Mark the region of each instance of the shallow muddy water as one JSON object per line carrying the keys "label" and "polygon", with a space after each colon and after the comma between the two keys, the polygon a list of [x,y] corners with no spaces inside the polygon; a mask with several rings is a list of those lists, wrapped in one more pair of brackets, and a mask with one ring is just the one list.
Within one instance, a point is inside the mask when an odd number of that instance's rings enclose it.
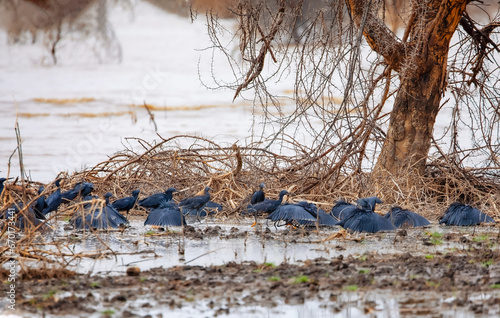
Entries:
{"label": "shallow muddy water", "polygon": [[[331,238],[340,228],[305,229],[277,228],[263,221],[256,227],[250,227],[252,219],[228,220],[215,219],[189,220],[183,235],[180,227],[166,230],[143,227],[141,216],[133,216],[130,227],[121,232],[85,234],[65,228],[66,222],[59,221],[53,234],[43,234],[46,241],[58,241],[59,251],[83,256],[73,260],[67,268],[82,273],[72,278],[25,280],[20,285],[22,315],[37,315],[49,317],[83,316],[90,317],[112,316],[191,317],[357,317],[492,317],[500,314],[500,292],[495,286],[500,283],[500,253],[497,246],[498,230],[494,227],[444,227],[435,224],[427,228],[371,235],[352,234]],[[138,267],[137,276],[130,276],[124,273],[131,267]]]}
{"label": "shallow muddy water", "polygon": [[[64,222],[58,222],[55,240],[63,243],[58,245],[62,252],[90,254],[100,253],[108,256],[99,259],[84,257],[73,262],[70,269],[85,274],[100,274],[113,275],[124,274],[129,266],[137,266],[142,270],[148,270],[155,267],[162,267],[166,268],[185,265],[198,266],[222,265],[231,262],[242,262],[271,263],[278,265],[284,263],[297,264],[315,258],[334,258],[339,256],[360,255],[375,253],[391,255],[406,252],[417,255],[443,253],[463,248],[462,244],[457,237],[464,238],[471,236],[467,230],[456,228],[452,230],[437,225],[423,229],[408,229],[405,237],[390,233],[373,235],[359,234],[349,235],[349,239],[329,239],[329,236],[338,232],[341,227],[321,228],[319,233],[314,229],[291,229],[287,227],[276,227],[270,222],[263,221],[255,228],[251,227],[252,220],[233,220],[224,222],[207,219],[199,221],[194,219],[189,220],[189,228],[183,236],[181,227],[174,227],[167,229],[153,229],[143,226],[143,222],[135,217],[124,232],[114,232],[97,235],[79,232],[68,232],[62,229]],[[433,235],[450,235],[457,236],[452,240],[437,240],[434,244],[429,241]],[[476,235],[481,235],[479,230]]]}

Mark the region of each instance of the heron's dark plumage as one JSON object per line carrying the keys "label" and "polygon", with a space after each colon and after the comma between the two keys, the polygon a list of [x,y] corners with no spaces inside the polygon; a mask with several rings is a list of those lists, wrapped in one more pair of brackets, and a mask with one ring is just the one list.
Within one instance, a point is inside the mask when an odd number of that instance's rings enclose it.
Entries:
{"label": "heron's dark plumage", "polygon": [[118,228],[122,224],[128,223],[127,219],[122,215],[114,208],[109,204],[109,198],[113,195],[110,193],[106,193],[104,197],[106,201],[105,205],[101,208],[101,207],[94,208],[90,207],[85,209],[82,215],[80,215],[73,219],[72,221],[76,229],[99,229]]}
{"label": "heron's dark plumage", "polygon": [[64,192],[61,194],[62,202],[68,202],[73,200],[77,197],[78,193],[75,189],[75,188],[69,190]]}
{"label": "heron's dark plumage", "polygon": [[274,222],[284,221],[286,224],[299,225],[305,225],[314,224],[316,221],[316,217],[314,216],[303,207],[297,204],[284,204],[278,206],[274,211],[267,216],[267,220],[268,219]]}
{"label": "heron's dark plumage", "polygon": [[441,218],[439,222],[440,224],[462,226],[469,226],[478,225],[481,223],[496,223],[493,219],[484,213],[473,207],[469,205],[466,205],[461,203],[455,202],[448,207],[444,214]]}
{"label": "heron's dark plumage", "polygon": [[4,182],[8,179],[4,178],[0,178],[0,196],[2,195],[5,185],[4,187]]}
{"label": "heron's dark plumage", "polygon": [[384,217],[390,221],[396,228],[405,227],[420,227],[430,225],[430,222],[424,217],[414,212],[396,206],[392,208],[390,212],[386,213]]}
{"label": "heron's dark plumage", "polygon": [[113,202],[112,205],[116,210],[121,211],[126,211],[126,212],[128,216],[129,210],[130,210],[134,207],[138,199],[138,196],[140,192],[140,190],[135,190],[132,192],[132,196],[119,199]]}
{"label": "heron's dark plumage", "polygon": [[257,203],[261,202],[265,200],[265,194],[263,190],[265,186],[264,182],[259,185],[259,190],[253,193],[253,194],[251,198],[251,204],[253,205]]}
{"label": "heron's dark plumage", "polygon": [[331,215],[339,220],[343,220],[344,218],[349,217],[351,213],[355,210],[356,210],[356,205],[354,205],[343,200],[340,200],[336,202],[336,203],[332,208],[330,213]]}
{"label": "heron's dark plumage", "polygon": [[43,213],[42,211],[46,208],[47,204],[46,203],[46,199],[44,195],[41,195],[44,190],[44,186],[40,186],[38,190],[39,197],[37,199],[33,207],[34,211],[37,215],[43,215]]}
{"label": "heron's dark plumage", "polygon": [[62,196],[60,186],[60,181],[59,179],[55,181],[55,184],[57,188],[54,192],[47,197],[46,202],[46,206],[42,211],[43,214],[46,215],[51,212],[56,211],[57,209],[60,205],[62,201]]}
{"label": "heron's dark plumage", "polygon": [[281,205],[266,218],[276,222],[283,221],[287,224],[298,226],[312,226],[317,224],[321,226],[334,226],[338,222],[333,217],[325,213],[322,209],[318,209],[313,203],[302,201],[295,204],[287,204]]}
{"label": "heron's dark plumage", "polygon": [[188,198],[185,199],[180,202],[179,203],[179,207],[183,213],[184,214],[191,210],[200,210],[210,199],[210,195],[209,191],[212,190],[210,187],[205,187],[203,195],[196,196]]}
{"label": "heron's dark plumage", "polygon": [[93,183],[89,182],[84,182],[80,183],[75,186],[75,190],[83,197],[87,196],[93,191],[94,187]]}
{"label": "heron's dark plumage", "polygon": [[91,193],[94,188],[94,187],[93,183],[87,182],[79,182],[73,187],[74,188],[69,190],[62,193],[62,202],[68,202],[73,200],[78,197],[76,196],[80,196],[83,198]]}
{"label": "heron's dark plumage", "polygon": [[382,203],[382,201],[375,197],[370,197],[368,198],[358,199],[356,209],[343,219],[336,224],[343,227],[343,228],[358,232],[364,232],[373,233],[381,231],[394,231],[394,226],[389,221],[380,215],[374,212],[376,203]]}
{"label": "heron's dark plumage", "polygon": [[279,199],[276,200],[272,199],[265,199],[265,200],[254,205],[248,205],[247,209],[249,213],[257,213],[262,212],[266,214],[269,214],[273,212],[282,204],[283,198],[283,197],[289,193],[285,190],[282,190],[279,195]]}
{"label": "heron's dark plumage", "polygon": [[222,211],[223,207],[221,204],[216,203],[212,201],[209,201],[199,209],[197,209],[183,210],[183,214],[186,215],[193,215],[203,217],[213,214],[217,212]]}
{"label": "heron's dark plumage", "polygon": [[160,202],[165,201],[169,202],[168,201],[172,200],[173,196],[173,193],[178,191],[174,188],[172,187],[168,189],[163,193],[160,193],[154,194],[146,198],[139,201],[138,205],[145,208],[151,209],[158,208],[160,204]]}
{"label": "heron's dark plumage", "polygon": [[144,225],[151,225],[164,227],[173,226],[179,226],[186,225],[185,219],[180,210],[177,204],[172,201],[162,201],[158,208],[151,210],[146,220],[145,219]]}

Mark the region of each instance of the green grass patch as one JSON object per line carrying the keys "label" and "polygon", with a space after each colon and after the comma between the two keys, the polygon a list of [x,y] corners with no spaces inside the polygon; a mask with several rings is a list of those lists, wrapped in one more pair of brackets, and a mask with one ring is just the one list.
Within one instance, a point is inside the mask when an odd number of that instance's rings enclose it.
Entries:
{"label": "green grass patch", "polygon": [[481,265],[483,266],[481,267],[488,267],[493,264],[493,260],[490,259],[490,260],[484,262],[483,261]]}
{"label": "green grass patch", "polygon": [[146,237],[147,236],[155,234],[156,233],[152,230],[148,230],[150,231],[145,232]]}
{"label": "green grass patch", "polygon": [[309,282],[309,277],[304,275],[299,275],[301,276],[298,276],[293,279],[293,283],[296,284],[305,283]]}
{"label": "green grass patch", "polygon": [[343,289],[347,291],[356,291],[358,290],[358,286],[356,285],[347,285],[349,286],[345,286]]}
{"label": "green grass patch", "polygon": [[281,278],[277,276],[272,276],[267,279],[269,281],[281,281]]}
{"label": "green grass patch", "polygon": [[276,265],[274,263],[270,262],[266,262],[265,261],[264,266],[274,268],[276,268]]}
{"label": "green grass patch", "polygon": [[51,298],[58,292],[55,290],[50,290],[49,292],[43,295],[43,300],[46,300]]}
{"label": "green grass patch", "polygon": [[493,284],[489,286],[489,288],[494,289],[500,289],[500,284]]}
{"label": "green grass patch", "polygon": [[489,236],[487,235],[478,235],[472,238],[472,240],[476,242],[485,242],[489,240]]}
{"label": "green grass patch", "polygon": [[428,254],[424,256],[426,259],[433,259],[434,257],[434,255]]}
{"label": "green grass patch", "polygon": [[442,240],[438,238],[434,237],[431,237],[430,240],[431,244],[436,245],[440,245],[442,244]]}
{"label": "green grass patch", "polygon": [[99,287],[100,285],[100,283],[98,282],[92,282],[91,281],[90,286],[96,288],[94,287]]}
{"label": "green grass patch", "polygon": [[112,309],[107,309],[109,310],[105,310],[101,312],[103,315],[109,315],[107,316],[115,314],[115,311]]}
{"label": "green grass patch", "polygon": [[436,232],[426,232],[426,234],[430,237],[438,239],[441,239],[443,235],[442,233],[438,232],[434,231]]}
{"label": "green grass patch", "polygon": [[359,272],[361,274],[366,274],[370,273],[370,270],[368,269],[360,269]]}

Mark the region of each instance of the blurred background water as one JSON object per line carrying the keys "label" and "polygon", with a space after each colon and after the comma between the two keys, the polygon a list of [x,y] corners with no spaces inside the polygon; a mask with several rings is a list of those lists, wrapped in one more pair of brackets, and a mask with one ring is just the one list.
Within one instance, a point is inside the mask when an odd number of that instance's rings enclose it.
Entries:
{"label": "blurred background water", "polygon": [[[222,55],[213,54],[204,16],[193,21],[189,18],[168,13],[146,2],[133,2],[132,7],[114,5],[108,9],[109,27],[114,31],[116,56],[112,58],[93,49],[90,37],[84,41],[70,36],[63,38],[57,47],[57,64],[53,63],[52,56],[44,43],[20,43],[0,46],[0,175],[7,176],[9,160],[17,146],[14,128],[17,117],[20,127],[25,168],[33,180],[45,182],[52,181],[61,170],[71,172],[95,165],[128,145],[127,137],[138,137],[150,142],[160,139],[157,134],[165,138],[180,134],[198,135],[229,145],[250,135],[254,118],[252,104],[241,99],[232,102],[234,91],[208,88],[203,84],[212,85],[212,63],[221,79],[230,79],[232,72]],[[19,176],[19,162],[16,154],[10,161],[10,177]],[[6,30],[0,30],[0,43],[7,43],[9,39]],[[153,122],[143,104],[148,104],[154,118]],[[230,29],[234,22],[227,20],[227,25]]]}
{"label": "blurred background water", "polygon": [[[263,131],[263,109],[255,102],[252,89],[244,93],[233,102],[235,77],[245,73],[244,69],[233,70],[220,50],[214,49],[208,33],[206,17],[201,9],[196,19],[191,18],[187,1],[133,0],[124,1],[86,0],[95,4],[94,9],[84,12],[82,22],[97,21],[97,28],[76,32],[69,27],[57,44],[56,55],[51,54],[54,34],[34,36],[26,31],[13,38],[9,25],[22,20],[7,14],[5,8],[0,6],[0,67],[0,176],[16,177],[20,174],[17,153],[11,157],[17,146],[14,128],[17,119],[20,126],[25,169],[32,180],[50,182],[60,171],[75,172],[103,161],[116,152],[132,146],[129,138],[140,138],[150,143],[181,134],[201,136],[227,147],[237,141],[241,145],[261,136],[271,135],[279,125],[266,123],[267,131]],[[296,71],[292,62],[290,68],[266,84],[273,94],[279,96],[281,114],[288,115],[294,107],[293,94]],[[449,146],[450,119],[454,106],[452,102],[444,104],[437,118],[433,136],[445,152]],[[231,19],[221,20],[223,28],[218,35],[237,68],[241,67],[237,36],[233,38],[237,22]],[[294,139],[309,147],[313,147],[314,134],[291,126],[289,131]],[[460,137],[463,149],[472,149],[474,144],[470,130],[460,130]],[[174,5],[184,3],[183,14],[176,14],[160,8],[159,3]],[[307,119],[318,132],[329,123],[313,116]],[[475,166],[486,158],[480,153],[484,157],[468,156],[462,163]],[[342,102],[343,91],[333,97],[332,104]],[[363,167],[371,171],[373,160],[363,161]],[[375,144],[368,144],[367,154],[375,153]],[[385,111],[389,112],[392,106],[392,98],[386,102]],[[276,71],[266,66],[263,73]],[[332,82],[342,81],[336,74]],[[362,58],[363,63],[369,68],[369,61]],[[74,28],[85,28],[74,22]],[[104,23],[98,14],[105,14]],[[498,139],[498,132],[494,132],[493,139]],[[463,119],[471,115],[464,111]],[[20,2],[35,6],[31,1]],[[449,91],[445,97],[453,97]],[[150,112],[143,106],[146,102]]]}

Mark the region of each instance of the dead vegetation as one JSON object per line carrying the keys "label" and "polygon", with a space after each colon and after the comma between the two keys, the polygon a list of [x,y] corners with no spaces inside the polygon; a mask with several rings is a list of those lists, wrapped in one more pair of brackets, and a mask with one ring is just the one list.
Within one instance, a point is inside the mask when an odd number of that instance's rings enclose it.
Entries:
{"label": "dead vegetation", "polygon": [[[399,205],[412,209],[435,220],[449,204],[458,201],[474,205],[492,215],[500,215],[500,181],[494,169],[472,168],[463,168],[444,157],[432,159],[422,179],[423,188],[406,185],[407,180],[388,180],[386,189],[383,184],[373,184],[368,173],[361,172],[347,161],[341,162],[326,155],[310,158],[311,150],[291,138],[281,140],[281,147],[275,151],[265,147],[267,141],[245,145],[235,145],[224,147],[202,138],[189,136],[175,136],[153,145],[139,139],[134,140],[142,147],[141,151],[128,149],[115,155],[91,169],[72,176],[73,180],[85,180],[92,181],[100,192],[111,191],[118,196],[128,195],[133,189],[140,188],[142,196],[162,191],[169,187],[176,187],[180,192],[175,199],[183,198],[202,191],[206,185],[215,189],[211,199],[224,205],[223,215],[229,216],[236,215],[245,208],[251,195],[262,181],[266,183],[266,197],[276,197],[283,188],[294,194],[289,200],[294,201],[307,200],[313,202],[328,212],[338,198],[353,201],[358,198],[376,195],[382,198],[386,206]],[[192,146],[184,149],[177,145],[186,143],[190,139]],[[393,192],[394,184],[399,191]],[[288,152],[294,155],[284,155]]]}
{"label": "dead vegetation", "polygon": [[[368,173],[360,171],[347,160],[343,162],[326,155],[310,158],[311,150],[290,138],[281,140],[281,148],[272,150],[265,147],[267,141],[228,146],[222,146],[201,137],[180,135],[151,144],[141,139],[128,139],[129,144],[139,145],[140,149],[129,148],[112,156],[94,167],[71,175],[61,174],[63,190],[68,190],[82,180],[94,183],[94,193],[102,197],[104,193],[111,192],[117,197],[128,196],[135,189],[141,189],[141,198],[174,186],[179,192],[173,198],[178,201],[186,197],[201,193],[205,186],[213,188],[212,200],[225,206],[221,214],[225,216],[235,216],[245,208],[251,195],[262,181],[266,183],[266,197],[274,198],[284,188],[292,193],[290,201],[308,200],[328,211],[339,198],[353,201],[358,198],[376,195],[384,200],[383,207],[398,205],[414,210],[435,220],[450,203],[458,201],[474,205],[492,215],[500,215],[500,182],[495,170],[480,168],[462,168],[445,157],[432,159],[421,182],[425,187],[411,187],[407,180],[389,179],[385,184],[374,184]],[[29,183],[27,190],[15,184],[7,184],[2,212],[13,202],[21,201],[24,194],[28,199],[28,204],[37,198],[36,189],[40,183]],[[64,207],[61,216],[69,216],[82,207],[80,202]],[[55,188],[49,185],[43,194],[51,193]],[[190,143],[191,147],[183,148],[178,145]],[[96,204],[103,203],[97,200]]]}
{"label": "dead vegetation", "polygon": [[[133,139],[140,146],[140,150],[127,149],[90,169],[71,175],[58,175],[65,178],[62,186],[65,191],[81,180],[94,183],[94,193],[100,196],[109,191],[119,197],[128,195],[132,190],[140,188],[142,197],[164,190],[169,187],[175,187],[181,192],[174,197],[177,201],[201,191],[207,185],[214,189],[212,200],[222,204],[225,209],[215,217],[224,218],[238,218],[248,202],[250,196],[260,182],[266,182],[267,197],[276,197],[280,189],[286,189],[293,193],[289,201],[309,200],[327,211],[333,206],[335,200],[342,198],[352,201],[360,197],[376,195],[384,199],[384,204],[379,207],[379,212],[386,212],[390,206],[397,204],[413,210],[435,221],[449,203],[456,201],[468,202],[496,218],[500,215],[499,181],[481,169],[461,169],[448,165],[442,160],[435,160],[428,166],[427,175],[423,177],[426,187],[422,189],[412,189],[389,195],[383,192],[374,193],[375,185],[370,183],[369,174],[356,172],[344,165],[332,164],[326,156],[322,158],[310,158],[307,150],[288,156],[265,149],[261,143],[224,147],[202,138],[189,136],[176,136],[152,145],[141,139]],[[75,274],[67,269],[67,265],[81,258],[96,259],[112,257],[117,255],[103,238],[89,231],[72,239],[73,235],[55,238],[50,224],[56,220],[67,220],[82,209],[82,202],[62,206],[56,213],[52,213],[43,224],[26,224],[23,232],[15,231],[15,256],[21,267],[20,279],[63,278]],[[35,190],[37,183],[27,183],[27,191],[12,183],[7,185],[3,198],[2,215],[11,203],[27,198],[25,206],[38,197]],[[80,252],[68,252],[73,239],[84,239],[89,235],[98,240],[101,247],[97,250]],[[0,264],[5,264],[12,259],[9,252],[9,244],[3,244],[0,253]],[[4,224],[0,237],[7,243],[11,230]],[[287,140],[288,146],[292,149],[298,146],[293,140]],[[187,148],[179,147],[189,139],[193,144]],[[389,181],[404,190],[404,184],[398,184],[396,179]],[[46,193],[52,192],[55,188],[48,184]],[[102,200],[95,200],[94,204],[103,204]],[[35,263],[42,264],[41,268],[31,265]],[[9,274],[1,272],[2,277]]]}
{"label": "dead vegetation", "polygon": [[[438,92],[426,89],[429,72],[417,73],[427,68],[415,64],[415,54],[419,55],[421,62],[429,62],[429,55],[418,48],[427,46],[428,33],[419,29],[431,20],[430,28],[443,21],[438,15],[434,21],[429,18],[434,12],[424,0],[412,3],[412,12],[396,1],[365,2],[361,1],[330,1],[314,8],[308,1],[271,1],[241,0],[235,10],[239,28],[234,34],[238,40],[240,56],[236,57],[222,41],[221,23],[215,15],[208,17],[209,32],[218,53],[225,54],[236,75],[233,83],[215,86],[233,89],[238,98],[247,98],[264,111],[267,121],[280,127],[276,135],[291,135],[290,139],[308,139],[307,146],[284,142],[285,147],[290,146],[304,157],[296,163],[303,176],[295,178],[304,192],[312,194],[325,193],[352,197],[377,194],[386,202],[401,204],[418,210],[429,209],[428,215],[437,214],[438,206],[461,200],[497,212],[499,167],[498,156],[499,95],[493,84],[498,81],[499,68],[493,57],[499,50],[494,39],[498,38],[498,8],[481,3],[480,7],[491,14],[485,26],[470,18],[472,3],[463,14],[455,17],[456,37],[438,63],[429,65],[429,69],[448,60],[435,73]],[[294,77],[293,107],[285,112],[283,103],[271,85],[289,73]],[[390,7],[404,21],[405,33],[401,36],[390,31],[385,11]],[[331,100],[343,95],[341,105],[335,105]],[[490,64],[483,64],[486,54],[491,54]],[[411,12],[421,20],[407,18]],[[421,101],[423,95],[430,99]],[[439,1],[432,3],[439,8]],[[481,79],[477,84],[476,75]]]}

